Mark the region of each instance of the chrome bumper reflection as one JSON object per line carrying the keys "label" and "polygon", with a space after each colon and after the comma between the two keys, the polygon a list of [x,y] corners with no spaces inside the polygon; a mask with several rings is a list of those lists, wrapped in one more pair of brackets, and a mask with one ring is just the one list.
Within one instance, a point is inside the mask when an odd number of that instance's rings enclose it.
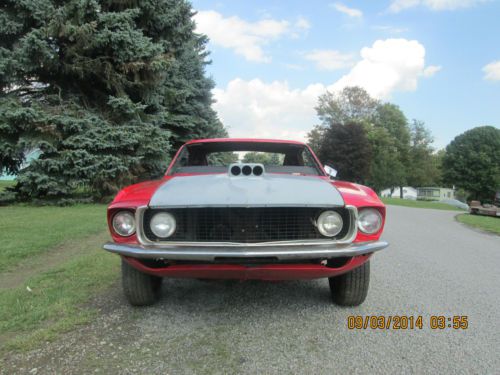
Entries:
{"label": "chrome bumper reflection", "polygon": [[133,244],[121,244],[109,242],[103,246],[105,250],[125,256],[137,258],[194,261],[204,261],[211,262],[219,259],[228,258],[239,258],[243,261],[247,258],[275,258],[279,260],[318,259],[325,259],[337,257],[351,257],[375,252],[383,249],[389,245],[384,241],[344,244],[327,244],[323,243],[319,244],[309,244],[290,246],[269,245],[263,246],[209,246],[205,247],[195,246],[162,245],[158,246]]}

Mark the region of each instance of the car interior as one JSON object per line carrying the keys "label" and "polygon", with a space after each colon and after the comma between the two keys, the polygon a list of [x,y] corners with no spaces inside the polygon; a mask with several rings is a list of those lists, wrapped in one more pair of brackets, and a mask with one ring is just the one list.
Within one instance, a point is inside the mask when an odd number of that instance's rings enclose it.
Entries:
{"label": "car interior", "polygon": [[189,144],[183,147],[169,172],[169,175],[196,173],[227,173],[229,165],[236,163],[256,163],[263,164],[267,173],[280,173],[304,175],[323,175],[322,171],[318,164],[307,147],[303,145],[291,143],[255,142],[209,142]]}

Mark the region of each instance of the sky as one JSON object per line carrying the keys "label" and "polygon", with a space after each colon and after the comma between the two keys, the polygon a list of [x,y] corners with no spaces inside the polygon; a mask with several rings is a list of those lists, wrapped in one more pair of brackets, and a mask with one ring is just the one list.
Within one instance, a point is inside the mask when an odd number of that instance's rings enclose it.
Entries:
{"label": "sky", "polygon": [[319,122],[314,108],[318,97],[328,90],[333,92],[355,85],[363,87],[375,98],[398,105],[408,118],[423,121],[433,134],[436,149],[445,147],[454,137],[473,127],[484,125],[500,126],[500,0],[387,0],[383,1],[257,0],[194,0],[196,30],[209,36],[210,63],[206,72],[215,80],[214,107],[232,137],[253,137],[304,140],[309,130]]}

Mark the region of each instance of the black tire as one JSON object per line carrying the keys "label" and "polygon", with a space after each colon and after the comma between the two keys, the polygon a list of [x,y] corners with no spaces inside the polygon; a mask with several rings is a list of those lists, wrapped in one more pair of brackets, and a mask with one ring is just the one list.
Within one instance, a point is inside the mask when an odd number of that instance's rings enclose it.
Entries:
{"label": "black tire", "polygon": [[122,272],[122,285],[125,296],[131,305],[138,306],[145,306],[154,304],[159,298],[161,289],[162,279],[161,277],[157,277],[140,272],[122,259],[122,264],[121,268]]}
{"label": "black tire", "polygon": [[362,265],[347,273],[334,277],[329,278],[329,282],[332,299],[334,303],[343,306],[357,306],[364,302],[368,293],[370,277],[370,267],[369,260]]}

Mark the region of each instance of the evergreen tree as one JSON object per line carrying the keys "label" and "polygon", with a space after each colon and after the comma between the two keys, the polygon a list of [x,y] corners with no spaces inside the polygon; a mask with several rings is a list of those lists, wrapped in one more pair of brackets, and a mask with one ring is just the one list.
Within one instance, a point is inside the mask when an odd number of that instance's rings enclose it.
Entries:
{"label": "evergreen tree", "polygon": [[[207,56],[205,49],[206,37],[194,33],[193,10],[186,0],[143,0],[139,1],[105,0],[71,0],[63,2],[52,0],[5,0],[0,8],[0,169],[19,174],[16,190],[21,198],[58,199],[72,195],[77,191],[90,191],[97,199],[112,194],[126,183],[161,175],[169,158],[179,144],[190,138],[228,135],[211,108],[213,82],[205,77],[204,67]],[[25,151],[34,148],[42,150],[41,157],[26,169],[20,170]]]}

